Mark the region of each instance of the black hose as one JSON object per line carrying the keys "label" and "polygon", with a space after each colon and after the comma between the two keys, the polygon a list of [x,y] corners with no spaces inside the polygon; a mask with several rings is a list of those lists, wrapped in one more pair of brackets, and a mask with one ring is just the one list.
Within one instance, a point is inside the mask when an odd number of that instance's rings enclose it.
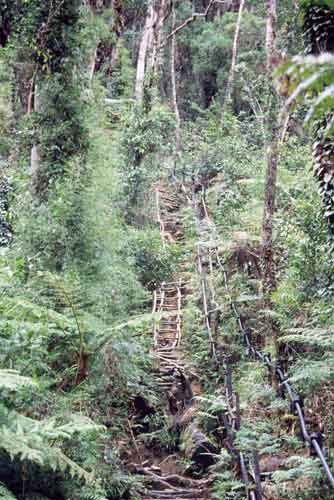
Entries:
{"label": "black hose", "polygon": [[[330,484],[334,489],[334,478],[325,457],[320,440],[315,436],[310,436],[306,424],[304,413],[302,407],[302,398],[294,392],[291,386],[288,382],[280,365],[278,364],[275,369],[276,376],[283,389],[287,394],[294,410],[297,414],[299,421],[303,439],[317,455],[324,469]],[[269,355],[255,349],[252,343],[250,332],[246,331],[236,305],[232,299],[230,304],[236,318],[240,330],[243,335],[244,341],[248,355],[252,356],[266,365],[271,376],[274,366]],[[242,453],[240,451],[239,457],[242,479],[247,489],[249,483],[247,467]],[[225,288],[228,293],[228,278],[227,273],[220,260],[217,252],[217,261],[223,272]],[[254,491],[248,491],[248,497],[252,500],[259,500],[262,492]]]}
{"label": "black hose", "polygon": [[[310,447],[313,448],[315,453],[318,457],[325,471],[327,477],[332,488],[334,488],[334,477],[330,469],[319,441],[316,437],[311,437],[308,431],[302,406],[300,396],[295,393],[286,378],[282,369],[278,365],[275,370],[278,379],[285,392],[286,392],[297,414],[299,420],[302,436],[304,441],[309,444]],[[243,334],[247,351],[261,361],[264,362],[271,372],[273,365],[268,355],[256,350],[252,344],[249,333],[245,329],[243,325],[239,313],[234,303],[232,308],[236,316],[240,329]]]}

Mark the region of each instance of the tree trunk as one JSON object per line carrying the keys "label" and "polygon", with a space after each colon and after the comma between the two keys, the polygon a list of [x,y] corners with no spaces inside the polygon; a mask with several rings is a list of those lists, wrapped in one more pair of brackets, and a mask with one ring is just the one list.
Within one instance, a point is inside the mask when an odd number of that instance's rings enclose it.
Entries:
{"label": "tree trunk", "polygon": [[276,52],[276,35],[277,19],[276,0],[268,0],[267,12],[266,35],[266,43],[267,65],[268,74],[272,71],[273,67],[274,59]]}
{"label": "tree trunk", "polygon": [[135,89],[135,97],[137,102],[141,103],[143,99],[144,83],[145,77],[146,63],[148,50],[152,42],[153,36],[153,29],[156,15],[152,1],[148,7],[144,29],[140,45],[137,64],[137,69]]}
{"label": "tree trunk", "polygon": [[[112,0],[113,15],[112,30],[116,38],[116,43],[113,45],[109,44],[105,45],[99,41],[98,42],[92,55],[89,67],[89,80],[92,81],[94,74],[102,68],[105,68],[104,74],[109,77],[111,76],[119,55],[123,42],[122,37],[125,27],[126,22],[125,18],[123,2],[122,0]],[[106,7],[104,5],[103,0],[89,0],[89,3],[91,10],[93,16],[101,15]]]}
{"label": "tree trunk", "polygon": [[[177,99],[176,76],[175,66],[176,54],[176,36],[175,33],[172,37],[171,60],[171,80],[172,86],[173,104],[175,116],[175,147],[176,155],[177,159],[180,159],[181,153],[181,123],[180,116]],[[176,24],[176,14],[175,3],[173,3],[173,12],[172,16],[173,22],[173,31],[175,30]]]}
{"label": "tree trunk", "polygon": [[273,254],[273,217],[275,209],[277,175],[278,157],[278,141],[277,137],[279,133],[278,129],[274,129],[272,132],[272,140],[268,147],[267,162],[267,168],[265,184],[265,194],[263,218],[262,229],[262,239],[263,279],[263,289],[265,294],[269,294],[276,289],[276,278]]}
{"label": "tree trunk", "polygon": [[[265,185],[263,218],[262,227],[262,279],[264,303],[264,308],[270,311],[273,307],[271,295],[276,289],[276,275],[273,244],[273,219],[275,210],[275,206],[277,177],[277,171],[279,155],[280,132],[282,125],[281,119],[273,119],[277,122],[272,124],[271,114],[273,114],[277,111],[271,107],[268,119],[269,131],[271,138],[268,146],[267,161],[267,167]],[[273,69],[272,63],[276,48],[276,0],[268,0],[267,28],[266,35],[267,62],[268,78],[272,78],[271,74]],[[275,320],[271,316],[267,320],[267,326],[274,344],[277,358],[279,354],[277,336],[278,338],[278,326]],[[273,86],[271,101],[276,102],[277,100]]]}
{"label": "tree trunk", "polygon": [[149,64],[149,68],[153,73],[153,77],[156,78],[158,74],[161,63],[161,49],[162,29],[165,21],[168,17],[170,12],[170,5],[168,0],[161,0],[159,10],[156,16],[156,21],[154,25],[153,34],[153,38],[152,49]]}
{"label": "tree trunk", "polygon": [[154,70],[158,49],[158,37],[164,22],[164,14],[165,10],[166,0],[161,0],[160,6],[155,15],[155,21],[152,32],[152,45],[149,59],[147,65],[149,70]]}
{"label": "tree trunk", "polygon": [[238,16],[236,26],[233,44],[232,56],[232,60],[226,89],[224,104],[224,109],[226,104],[229,104],[231,97],[231,92],[233,87],[235,71],[236,64],[237,58],[237,52],[240,33],[240,29],[241,25],[243,11],[245,4],[245,0],[241,0],[239,8]]}
{"label": "tree trunk", "polygon": [[[36,196],[38,193],[39,180],[40,164],[40,157],[38,149],[36,144],[33,144],[31,151],[30,173],[31,181],[31,190],[32,194]],[[37,85],[34,77],[33,77],[30,94],[29,95],[28,103],[27,114],[31,114],[34,111],[38,111],[38,102]]]}
{"label": "tree trunk", "polygon": [[91,83],[94,77],[96,64],[97,53],[98,47],[95,47],[94,52],[93,52],[89,66],[89,81],[91,85]]}
{"label": "tree trunk", "polygon": [[[329,111],[320,119],[320,117],[314,124],[314,140],[313,151],[314,173],[319,185],[319,192],[322,202],[323,211],[328,225],[328,242],[331,253],[334,247],[334,201],[333,197],[334,181],[334,139],[332,129],[333,113]],[[303,12],[303,29],[305,41],[306,54],[314,56],[320,56],[325,53],[334,54],[334,11],[325,6],[318,6],[310,4]]]}

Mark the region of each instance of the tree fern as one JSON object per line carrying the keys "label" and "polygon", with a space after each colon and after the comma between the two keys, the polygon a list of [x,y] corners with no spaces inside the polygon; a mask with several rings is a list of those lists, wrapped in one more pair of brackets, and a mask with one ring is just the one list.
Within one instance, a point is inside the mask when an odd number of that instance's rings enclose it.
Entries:
{"label": "tree fern", "polygon": [[[91,325],[92,319],[90,315],[84,315],[84,309],[87,305],[85,298],[85,289],[76,278],[64,278],[49,272],[36,274],[33,289],[28,289],[24,297],[5,297],[0,309],[3,314],[0,323],[4,339],[0,353],[3,357],[3,362],[13,361],[21,358],[20,345],[35,352],[37,347],[44,351],[49,361],[54,364],[53,358],[59,351],[58,344],[62,345],[62,358],[71,366],[75,365],[76,370],[75,383],[79,383],[87,377],[87,363],[88,355],[86,346],[87,340],[87,332],[93,329]],[[18,342],[14,345],[19,348],[13,352],[13,340],[18,337]],[[38,346],[31,346],[33,342],[38,342]],[[46,350],[52,354],[48,355]],[[63,340],[59,343],[59,338]],[[66,345],[64,350],[64,341]]]}
{"label": "tree fern", "polygon": [[50,289],[61,306],[66,307],[70,310],[76,325],[77,332],[80,340],[80,358],[84,353],[84,331],[80,319],[80,310],[82,306],[82,290],[78,282],[74,280],[66,280],[62,277],[48,272],[46,273],[42,273],[41,275]]}

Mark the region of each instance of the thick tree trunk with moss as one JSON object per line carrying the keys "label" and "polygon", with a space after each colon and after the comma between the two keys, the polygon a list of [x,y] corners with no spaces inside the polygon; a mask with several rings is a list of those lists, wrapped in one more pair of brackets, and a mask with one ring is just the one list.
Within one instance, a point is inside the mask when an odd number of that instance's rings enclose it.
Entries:
{"label": "thick tree trunk with moss", "polygon": [[169,0],[162,0],[158,9],[157,7],[156,19],[153,28],[153,36],[151,52],[149,59],[148,65],[148,69],[152,72],[152,78],[156,79],[158,75],[159,69],[161,65],[161,50],[162,30],[165,22],[169,16],[171,11],[171,5]]}
{"label": "thick tree trunk with moss", "polygon": [[92,56],[90,67],[90,78],[92,78],[95,72],[102,70],[108,79],[112,76],[114,69],[119,57],[120,52],[123,42],[122,38],[126,23],[125,9],[123,4],[123,0],[109,0],[111,1],[102,3],[98,9],[91,8],[93,15],[100,15],[107,7],[111,6],[113,11],[112,24],[111,29],[115,38],[114,43],[111,44],[99,42]]}

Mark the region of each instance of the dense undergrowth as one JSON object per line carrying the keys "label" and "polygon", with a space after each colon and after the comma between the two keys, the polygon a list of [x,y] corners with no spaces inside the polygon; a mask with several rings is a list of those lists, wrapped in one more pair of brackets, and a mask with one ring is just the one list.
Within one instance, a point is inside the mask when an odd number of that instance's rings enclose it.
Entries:
{"label": "dense undergrowth", "polygon": [[[221,269],[215,266],[212,279],[219,311],[215,325],[218,360],[228,355],[232,361],[234,388],[240,395],[242,424],[237,436],[238,448],[247,454],[253,447],[258,451],[261,469],[266,476],[266,493],[272,499],[332,498],[317,460],[309,454],[298,437],[296,419],[286,401],[278,398],[263,367],[248,358],[230,306],[231,297],[236,302],[259,347],[275,355],[266,320],[273,316],[279,327],[279,341],[285,348],[289,379],[304,399],[306,415],[314,431],[324,431],[329,463],[333,465],[334,433],[333,365],[333,258],[316,184],[311,171],[311,142],[302,129],[303,111],[293,112],[280,152],[277,205],[274,221],[274,250],[278,286],[272,297],[273,309],[263,309],[261,275],[261,232],[267,145],[270,134],[267,127],[272,97],[265,64],[265,6],[251,1],[242,21],[233,94],[222,115],[222,106],[229,70],[237,12],[214,11],[207,19],[198,19],[181,31],[178,39],[177,84],[182,123],[182,155],[175,156],[174,136],[175,120],[171,103],[170,67],[160,62],[159,74],[146,74],[143,103],[132,100],[138,49],[145,21],[142,2],[127,1],[121,14],[108,2],[97,16],[78,1],[63,13],[61,2],[50,31],[41,29],[49,14],[35,2],[15,2],[15,12],[7,1],[0,2],[1,37],[5,37],[9,18],[16,29],[0,51],[0,297],[0,498],[24,500],[65,499],[71,500],[136,499],[142,489],[141,478],[131,473],[136,438],[165,455],[181,449],[184,468],[191,467],[184,445],[164,414],[152,354],[151,292],[181,271],[191,285],[183,313],[184,348],[189,364],[200,380],[199,411],[195,419],[218,447],[211,473],[214,479],[214,498],[242,499],[245,492],[230,455],[215,437],[217,413],[225,410],[225,369],[210,358],[204,321],[196,256],[197,242],[212,238],[228,274],[228,294]],[[178,189],[177,179],[197,201],[204,192],[212,225],[205,234],[198,233],[197,212],[184,195],[180,213],[185,236],[181,246],[174,242],[162,247],[156,216],[154,185],[162,178],[172,191]],[[295,13],[289,2],[282,2],[278,13],[279,48],[297,51],[300,45],[299,31],[292,28]],[[31,81],[40,100],[39,107],[26,113],[27,102]],[[177,5],[177,20],[182,22],[192,10],[191,1]],[[117,45],[118,30],[125,29],[119,53],[110,71],[110,53]],[[86,72],[97,44],[97,70],[91,81]],[[31,151],[38,148],[40,164],[37,177],[31,169]],[[136,405],[140,400],[148,410],[143,419]],[[165,46],[160,57],[170,63],[170,52]],[[64,36],[66,42],[60,49],[55,40]],[[167,18],[163,33],[172,28]],[[199,10],[206,2],[194,2]]]}
{"label": "dense undergrowth", "polygon": [[[224,134],[212,149],[218,157],[220,144],[224,152],[221,170],[206,191],[206,200],[215,230],[206,234],[196,235],[194,215],[188,208],[184,212],[184,222],[187,226],[188,246],[193,249],[192,275],[198,291],[200,287],[196,273],[196,248],[198,241],[217,247],[229,277],[227,295],[221,267],[214,268],[213,283],[221,313],[218,318],[218,344],[224,356],[228,355],[232,361],[235,390],[240,394],[243,424],[238,436],[241,449],[247,454],[254,448],[259,452],[261,471],[275,471],[267,477],[266,494],[279,498],[312,498],[320,489],[322,498],[330,498],[331,493],[322,482],[322,473],[316,461],[307,455],[303,444],[296,435],[296,418],[285,399],[280,399],[268,380],[268,372],[265,367],[248,359],[242,336],[230,304],[231,299],[236,303],[259,348],[271,352],[271,340],[267,335],[265,317],[272,314],[279,323],[282,341],[289,350],[289,380],[305,400],[306,411],[314,430],[320,426],[327,429],[329,442],[332,425],[330,408],[332,371],[332,355],[327,340],[331,335],[331,298],[328,286],[330,263],[326,228],[320,216],[315,182],[312,177],[310,165],[305,171],[304,159],[310,148],[293,137],[288,140],[281,153],[278,208],[275,227],[279,285],[274,297],[275,310],[264,310],[262,305],[260,275],[261,185],[263,177],[263,163],[260,156],[260,149],[252,145],[252,137],[244,136],[233,148],[231,157],[224,142],[229,140]],[[201,400],[204,421],[202,425],[211,427],[217,411],[225,409],[225,401],[223,358],[220,357],[221,371],[207,355],[209,338],[204,324],[200,295],[189,298],[185,316],[189,355],[205,380],[205,394]],[[230,459],[224,449],[214,469],[217,479],[215,487],[217,498],[243,498],[243,486],[225,470]],[[240,166],[240,156],[245,161],[242,147],[247,153],[247,160],[240,176],[240,169],[233,169],[233,160]],[[202,322],[202,329],[195,326]],[[225,169],[224,160],[229,162]]]}

